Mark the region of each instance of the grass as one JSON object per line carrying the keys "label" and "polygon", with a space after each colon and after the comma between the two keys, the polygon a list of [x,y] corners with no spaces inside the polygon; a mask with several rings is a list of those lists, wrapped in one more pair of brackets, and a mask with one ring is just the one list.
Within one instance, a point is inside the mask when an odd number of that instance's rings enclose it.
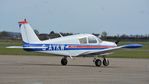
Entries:
{"label": "grass", "polygon": [[123,49],[125,50],[121,50],[115,51],[115,53],[108,56],[111,58],[149,58],[149,54],[148,51],[144,51],[140,50],[142,51],[138,50],[127,50]]}
{"label": "grass", "polygon": [[[143,48],[133,49],[123,49],[115,51],[114,53],[108,56],[108,57],[113,58],[149,58],[149,42],[121,42],[119,45],[127,44],[132,43],[139,43],[144,45],[144,46]],[[18,46],[22,45],[22,42],[16,41],[0,41],[0,55],[27,55],[31,56],[29,55],[36,56],[50,56],[50,54],[41,53],[29,52],[25,51],[22,49],[9,49],[4,47],[11,46]]]}

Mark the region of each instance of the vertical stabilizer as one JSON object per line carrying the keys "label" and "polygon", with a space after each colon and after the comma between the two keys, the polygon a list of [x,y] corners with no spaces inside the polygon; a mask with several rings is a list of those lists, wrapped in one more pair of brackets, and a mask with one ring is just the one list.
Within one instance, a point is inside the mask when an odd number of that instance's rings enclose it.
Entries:
{"label": "vertical stabilizer", "polygon": [[21,34],[23,42],[28,43],[38,43],[41,41],[39,39],[32,28],[31,27],[30,25],[26,20],[25,18],[23,21],[17,22],[19,23],[19,27],[21,31]]}

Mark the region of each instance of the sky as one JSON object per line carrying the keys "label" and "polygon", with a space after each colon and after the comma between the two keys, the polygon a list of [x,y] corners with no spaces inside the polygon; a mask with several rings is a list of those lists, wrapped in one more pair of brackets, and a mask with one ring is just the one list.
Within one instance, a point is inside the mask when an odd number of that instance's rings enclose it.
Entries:
{"label": "sky", "polygon": [[18,24],[17,22],[26,18],[33,28],[33,29],[37,29],[40,33],[48,33],[52,31],[58,32],[62,32],[83,33],[100,33],[104,31],[106,31],[109,35],[126,34],[149,34],[149,0],[0,0],[0,31],[6,31],[19,32]]}

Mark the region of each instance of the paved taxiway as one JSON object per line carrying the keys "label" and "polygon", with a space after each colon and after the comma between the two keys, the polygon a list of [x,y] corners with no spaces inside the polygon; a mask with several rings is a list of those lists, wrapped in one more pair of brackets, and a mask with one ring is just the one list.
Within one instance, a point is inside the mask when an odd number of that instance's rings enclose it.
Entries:
{"label": "paved taxiway", "polygon": [[149,59],[128,59],[110,58],[110,66],[106,67],[95,67],[93,61],[92,63],[93,58],[86,58],[80,57],[74,59],[76,60],[69,60],[68,66],[61,66],[60,63],[61,57],[35,56],[9,56],[3,55],[5,56],[0,55],[0,84],[149,84]]}

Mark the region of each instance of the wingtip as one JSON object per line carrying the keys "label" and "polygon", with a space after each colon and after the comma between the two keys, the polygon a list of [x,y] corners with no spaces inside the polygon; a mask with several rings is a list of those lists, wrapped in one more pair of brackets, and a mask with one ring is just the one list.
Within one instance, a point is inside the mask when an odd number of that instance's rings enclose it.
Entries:
{"label": "wingtip", "polygon": [[125,48],[139,48],[144,46],[141,44],[129,44],[124,47]]}

